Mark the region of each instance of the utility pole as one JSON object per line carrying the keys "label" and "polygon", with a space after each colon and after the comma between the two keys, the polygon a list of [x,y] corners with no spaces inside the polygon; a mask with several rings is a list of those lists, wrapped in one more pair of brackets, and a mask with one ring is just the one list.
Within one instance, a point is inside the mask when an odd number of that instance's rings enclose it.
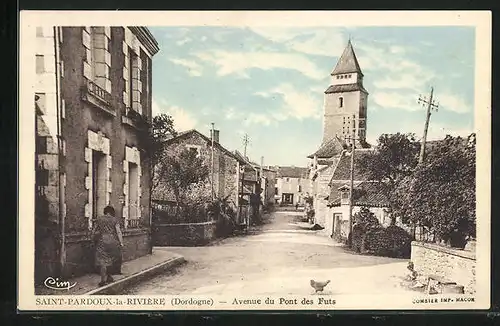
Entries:
{"label": "utility pole", "polygon": [[434,109],[437,113],[439,104],[435,103],[435,101],[433,93],[433,87],[431,87],[430,95],[429,98],[425,97],[423,97],[420,95],[418,99],[418,103],[425,107],[426,105],[427,107],[426,118],[423,137],[422,139],[419,160],[419,164],[423,162],[425,153],[425,148],[428,129],[432,109]]}
{"label": "utility pole", "polygon": [[[355,159],[355,142],[360,139],[356,137],[356,117],[357,116],[353,115],[352,124],[351,129],[352,127],[352,136],[348,136],[348,138],[351,142],[351,151],[350,174],[350,178],[349,201],[349,235],[351,235],[351,239],[352,241],[353,219],[353,212],[354,200],[353,196],[354,192],[354,181]],[[359,120],[365,120],[361,118],[358,118]],[[360,124],[358,120],[358,122],[358,128]]]}
{"label": "utility pole", "polygon": [[248,145],[250,141],[248,136],[249,135],[245,133],[244,137],[243,138],[244,152],[244,156],[246,160],[247,154],[247,145]]}
{"label": "utility pole", "polygon": [[215,198],[214,178],[214,133],[215,135],[214,128],[214,123],[211,123],[211,167],[211,184],[212,192],[211,190],[212,196],[212,200],[216,199]]}
{"label": "utility pole", "polygon": [[[242,199],[243,199],[245,192],[244,194],[245,188],[244,186],[245,172],[246,158],[247,146],[249,142],[249,139],[248,134],[245,133],[245,134],[243,138],[244,152],[244,156],[245,164],[243,165],[242,174],[242,178],[241,182],[242,186]],[[247,209],[245,222],[247,230],[248,230],[250,222],[249,210]]]}

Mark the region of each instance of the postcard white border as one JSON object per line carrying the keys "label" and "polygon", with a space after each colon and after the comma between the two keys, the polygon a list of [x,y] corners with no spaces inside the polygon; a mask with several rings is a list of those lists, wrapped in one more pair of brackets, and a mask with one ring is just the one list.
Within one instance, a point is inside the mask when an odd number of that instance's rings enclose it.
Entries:
{"label": "postcard white border", "polygon": [[[241,309],[264,310],[272,309],[299,310],[351,309],[360,310],[372,309],[389,310],[438,309],[488,309],[490,305],[490,228],[491,122],[491,11],[297,11],[213,11],[171,12],[147,11],[122,12],[116,11],[20,11],[20,27],[19,70],[20,74],[19,113],[19,195],[18,310],[199,310],[237,310]],[[35,62],[33,43],[36,26],[90,26],[94,25],[133,26],[292,26],[296,27],[357,26],[469,26],[476,28],[475,103],[475,127],[477,134],[477,251],[476,283],[477,289],[474,303],[414,305],[411,300],[422,296],[406,297],[388,295],[383,297],[368,295],[335,295],[336,305],[329,308],[324,306],[288,306],[284,307],[264,305],[254,306],[237,306],[222,304],[204,307],[194,306],[141,306],[124,304],[108,306],[98,305],[73,305],[69,304],[41,306],[36,303],[36,298],[44,298],[34,294],[34,201],[33,187],[35,176],[34,165],[34,122],[33,97]],[[217,297],[213,296],[211,300],[231,302],[232,297]],[[172,296],[147,296],[169,300]],[[71,296],[50,297],[68,300]],[[108,296],[125,300],[124,296]],[[187,298],[199,296],[175,296]],[[105,298],[99,296],[91,298]]]}

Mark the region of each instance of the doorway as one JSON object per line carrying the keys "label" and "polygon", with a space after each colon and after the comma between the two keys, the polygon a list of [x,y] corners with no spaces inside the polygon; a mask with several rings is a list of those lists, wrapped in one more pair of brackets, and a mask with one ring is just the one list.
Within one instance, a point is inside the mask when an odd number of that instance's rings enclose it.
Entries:
{"label": "doorway", "polygon": [[105,173],[106,165],[105,155],[103,152],[92,150],[92,199],[93,203],[92,207],[93,211],[93,219],[96,219],[99,215],[103,214],[104,207],[106,206],[106,182],[107,182]]}
{"label": "doorway", "polygon": [[294,201],[294,197],[292,193],[283,193],[282,196],[282,204],[287,205],[293,205]]}
{"label": "doorway", "polygon": [[341,236],[342,218],[342,214],[340,213],[334,213],[333,216],[333,229],[332,236],[335,240],[339,241],[341,240]]}

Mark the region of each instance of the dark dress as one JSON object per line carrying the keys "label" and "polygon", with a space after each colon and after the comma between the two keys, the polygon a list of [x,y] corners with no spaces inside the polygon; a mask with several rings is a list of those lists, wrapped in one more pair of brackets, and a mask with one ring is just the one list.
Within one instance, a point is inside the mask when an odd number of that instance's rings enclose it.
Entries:
{"label": "dark dress", "polygon": [[94,229],[95,241],[95,262],[97,266],[104,266],[109,267],[116,266],[121,260],[121,248],[120,243],[116,229],[116,224],[119,223],[118,219],[112,216],[105,215],[100,217],[96,220]]}

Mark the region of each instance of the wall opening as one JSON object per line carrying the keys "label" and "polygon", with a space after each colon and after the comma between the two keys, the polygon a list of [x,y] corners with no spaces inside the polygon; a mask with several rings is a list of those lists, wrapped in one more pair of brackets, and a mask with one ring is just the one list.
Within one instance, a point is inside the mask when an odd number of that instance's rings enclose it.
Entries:
{"label": "wall opening", "polygon": [[107,182],[106,173],[107,166],[106,161],[106,156],[103,152],[92,150],[92,199],[94,204],[93,207],[93,218],[96,219],[99,215],[103,214],[104,207],[107,205],[106,200],[106,186]]}
{"label": "wall opening", "polygon": [[129,188],[129,201],[128,206],[129,212],[128,217],[129,215],[129,227],[137,227],[139,219],[138,218],[139,199],[138,192],[139,185],[138,178],[138,165],[129,161],[129,172],[128,176],[129,178],[128,182]]}

